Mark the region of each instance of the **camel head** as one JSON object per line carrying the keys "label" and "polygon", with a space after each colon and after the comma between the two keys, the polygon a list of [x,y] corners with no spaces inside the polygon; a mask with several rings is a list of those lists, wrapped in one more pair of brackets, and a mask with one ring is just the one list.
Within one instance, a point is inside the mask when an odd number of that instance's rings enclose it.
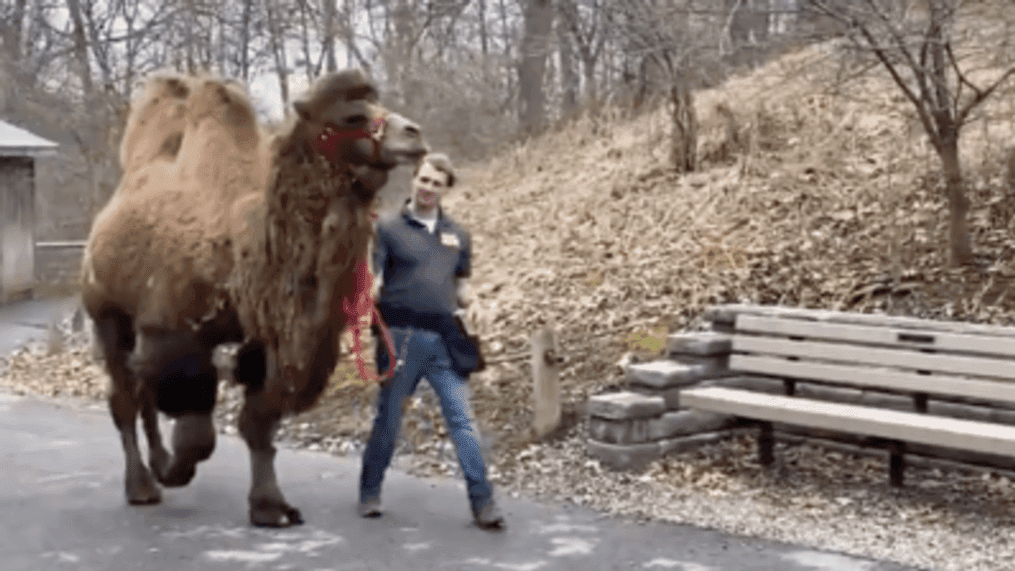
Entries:
{"label": "camel head", "polygon": [[388,171],[400,164],[413,163],[429,151],[418,125],[404,117],[385,108],[378,103],[376,87],[357,69],[322,76],[304,96],[294,102],[297,120],[303,123],[308,137],[313,137],[312,145],[320,152],[333,161],[342,161],[350,164],[360,184],[372,194],[386,182]]}

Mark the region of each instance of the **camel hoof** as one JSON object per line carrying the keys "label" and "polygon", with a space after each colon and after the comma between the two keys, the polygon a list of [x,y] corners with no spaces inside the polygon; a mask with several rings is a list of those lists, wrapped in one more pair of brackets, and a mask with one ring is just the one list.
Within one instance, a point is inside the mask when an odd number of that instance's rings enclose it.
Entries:
{"label": "camel hoof", "polygon": [[167,487],[180,487],[185,486],[190,483],[193,478],[196,474],[196,468],[193,464],[186,468],[172,467],[164,477],[160,478],[160,482]]}
{"label": "camel hoof", "polygon": [[251,507],[249,516],[252,525],[260,527],[271,527],[276,528],[287,527],[295,525],[300,525],[305,523],[299,510],[285,504],[280,505],[264,505],[256,508]]}
{"label": "camel hoof", "polygon": [[147,505],[156,504],[161,502],[161,491],[149,474],[147,477],[141,477],[139,481],[135,482],[133,485],[128,481],[126,485],[126,494],[127,500],[130,505]]}
{"label": "camel hoof", "polygon": [[166,451],[161,453],[157,453],[150,455],[149,463],[149,467],[152,473],[156,475],[165,474],[168,470],[170,462],[170,456]]}

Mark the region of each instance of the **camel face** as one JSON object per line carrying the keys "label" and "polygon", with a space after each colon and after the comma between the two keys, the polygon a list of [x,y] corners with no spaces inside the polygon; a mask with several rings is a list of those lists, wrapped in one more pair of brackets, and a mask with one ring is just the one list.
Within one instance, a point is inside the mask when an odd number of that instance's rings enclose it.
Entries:
{"label": "camel face", "polygon": [[380,147],[380,164],[394,166],[407,163],[414,163],[429,151],[428,146],[424,140],[419,125],[396,113],[387,112],[386,122],[383,126],[384,132]]}
{"label": "camel face", "polygon": [[317,82],[311,92],[293,103],[300,118],[315,133],[322,133],[319,148],[333,160],[339,160],[359,168],[357,172],[366,172],[365,178],[377,177],[379,173],[363,171],[364,166],[370,171],[388,171],[399,164],[415,162],[429,150],[419,125],[377,103],[377,91],[361,72],[353,70],[325,76]]}

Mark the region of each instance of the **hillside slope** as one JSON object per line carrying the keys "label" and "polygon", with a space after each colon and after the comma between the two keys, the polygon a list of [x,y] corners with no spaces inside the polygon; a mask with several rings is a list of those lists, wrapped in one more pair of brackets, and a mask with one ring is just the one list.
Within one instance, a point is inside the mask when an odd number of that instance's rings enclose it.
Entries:
{"label": "hillside slope", "polygon": [[[1006,294],[1012,276],[1010,227],[1013,199],[1006,194],[1004,159],[1013,124],[990,107],[993,117],[972,123],[964,132],[964,165],[973,207],[970,218],[974,246],[983,262],[979,269],[945,268],[946,205],[938,160],[911,116],[909,105],[887,79],[875,77],[834,94],[826,87],[834,82],[826,50],[815,48],[790,56],[716,89],[695,94],[704,164],[700,172],[678,177],[667,166],[665,110],[630,118],[605,114],[580,119],[559,130],[511,149],[489,163],[467,167],[461,187],[446,202],[448,209],[474,233],[474,288],[479,306],[479,325],[490,359],[524,353],[529,335],[544,324],[557,327],[571,361],[563,380],[567,400],[578,403],[591,391],[620,379],[617,359],[659,333],[697,326],[700,313],[711,304],[739,301],[1011,324],[1015,300]],[[527,423],[522,410],[503,410],[529,401],[525,364],[516,360],[481,374],[480,405],[497,408],[498,428],[512,434]]]}

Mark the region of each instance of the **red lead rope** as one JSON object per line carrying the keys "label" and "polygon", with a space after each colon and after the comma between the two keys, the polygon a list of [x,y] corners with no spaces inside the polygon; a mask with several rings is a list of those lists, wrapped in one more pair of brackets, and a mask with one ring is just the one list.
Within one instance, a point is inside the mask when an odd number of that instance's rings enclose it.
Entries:
{"label": "red lead rope", "polygon": [[[343,299],[343,309],[347,318],[347,323],[352,323],[353,345],[351,351],[354,357],[358,372],[361,378],[367,381],[373,382],[386,380],[392,376],[396,365],[396,353],[392,336],[375,305],[375,300],[371,292],[373,278],[367,266],[366,258],[362,257],[355,267],[356,283],[354,293],[349,297]],[[368,371],[363,353],[363,349],[361,337],[363,317],[369,317],[371,325],[376,324],[380,329],[387,353],[389,357],[389,368],[383,375],[377,376]]]}

